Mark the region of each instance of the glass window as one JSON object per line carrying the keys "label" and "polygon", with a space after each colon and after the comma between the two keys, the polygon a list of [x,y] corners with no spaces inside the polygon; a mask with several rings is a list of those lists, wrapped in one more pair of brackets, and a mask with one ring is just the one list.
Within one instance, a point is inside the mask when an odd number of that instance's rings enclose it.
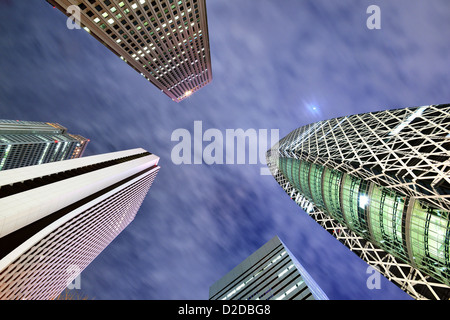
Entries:
{"label": "glass window", "polygon": [[311,192],[312,197],[315,204],[322,210],[324,210],[325,206],[323,201],[322,192],[322,176],[324,169],[324,167],[316,164],[312,164],[311,167],[309,178],[309,184]]}
{"label": "glass window", "polygon": [[370,213],[370,222],[372,234],[375,241],[383,248],[387,251],[408,260],[405,249],[403,247],[402,222],[403,212],[405,204],[405,197],[401,196],[398,194],[385,188],[374,185],[370,197],[369,207]]}
{"label": "glass window", "polygon": [[299,172],[300,172],[299,176],[300,182],[300,187],[301,185],[303,195],[307,198],[312,200],[312,198],[309,185],[309,173],[311,165],[310,163],[305,161],[301,161]]}
{"label": "glass window", "polygon": [[345,218],[347,222],[347,226],[352,230],[358,232],[359,235],[363,231],[360,227],[358,216],[359,192],[361,181],[359,178],[354,177],[350,175],[345,175],[343,179],[342,188],[342,211]]}
{"label": "glass window", "polygon": [[292,160],[293,159],[290,158],[286,159],[286,167],[285,171],[286,175],[290,182],[291,181],[292,183]]}
{"label": "glass window", "polygon": [[324,204],[330,216],[332,217],[342,224],[345,224],[341,210],[340,201],[340,186],[343,175],[341,172],[330,169],[325,167],[323,174],[323,196]]}
{"label": "glass window", "polygon": [[426,205],[416,200],[413,205],[413,210],[411,216],[410,234],[411,248],[415,263],[418,267],[436,278],[441,280],[448,285],[450,284],[449,266],[449,213],[441,211]]}
{"label": "glass window", "polygon": [[302,193],[299,177],[300,161],[298,160],[293,160],[292,167],[292,181],[293,183],[296,187],[298,191]]}

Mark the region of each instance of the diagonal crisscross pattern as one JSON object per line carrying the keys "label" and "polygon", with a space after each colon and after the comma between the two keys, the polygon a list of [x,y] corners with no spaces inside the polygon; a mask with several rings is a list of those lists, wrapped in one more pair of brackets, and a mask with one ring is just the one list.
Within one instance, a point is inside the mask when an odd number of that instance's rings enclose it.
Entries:
{"label": "diagonal crisscross pattern", "polygon": [[450,226],[450,175],[449,170],[450,148],[450,104],[381,111],[336,118],[304,126],[293,131],[267,152],[268,166],[276,180],[290,197],[322,226],[351,250],[416,299],[448,299],[450,295],[450,252],[449,248]]}

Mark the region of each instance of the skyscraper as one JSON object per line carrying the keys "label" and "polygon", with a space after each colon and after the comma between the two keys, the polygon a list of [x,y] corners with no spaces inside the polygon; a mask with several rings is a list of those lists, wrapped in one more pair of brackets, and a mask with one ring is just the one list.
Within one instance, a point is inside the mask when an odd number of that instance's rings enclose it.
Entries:
{"label": "skyscraper", "polygon": [[336,118],[304,126],[291,132],[267,152],[267,163],[276,180],[289,196],[323,227],[363,259],[416,299],[448,299],[450,295],[449,223],[450,201],[450,104],[380,111]]}
{"label": "skyscraper", "polygon": [[76,158],[81,157],[89,140],[79,135],[69,134],[66,128],[56,123],[50,123],[30,121],[8,120],[0,120],[0,170],[4,170],[45,163]]}
{"label": "skyscraper", "polygon": [[72,19],[76,20],[78,9],[80,23],[83,28],[173,100],[179,102],[212,81],[211,63],[208,30],[206,4],[205,0],[160,0],[156,1],[148,0],[73,0],[69,1],[57,0],[46,0]]}
{"label": "skyscraper", "polygon": [[159,169],[158,157],[142,149],[129,150],[9,170],[0,172],[0,299],[54,299],[63,291],[90,262],[94,260],[111,241],[133,220]]}
{"label": "skyscraper", "polygon": [[275,236],[241,263],[220,279],[210,287],[209,300],[312,300],[316,299],[321,300],[329,300],[325,294],[279,238]]}

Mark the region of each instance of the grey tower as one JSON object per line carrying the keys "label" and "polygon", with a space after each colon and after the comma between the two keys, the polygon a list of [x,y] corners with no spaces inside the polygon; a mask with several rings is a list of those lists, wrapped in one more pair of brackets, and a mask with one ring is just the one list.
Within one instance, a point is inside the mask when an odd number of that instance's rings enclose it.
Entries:
{"label": "grey tower", "polygon": [[56,123],[37,122],[33,121],[5,120],[0,120],[0,170],[4,170],[70,159],[81,157],[89,141],[89,140],[79,135],[69,134],[66,128]]}
{"label": "grey tower", "polygon": [[91,35],[174,101],[178,103],[212,81],[211,63],[206,4],[206,0],[122,0],[46,0],[70,18],[76,20],[79,12],[79,24]]}
{"label": "grey tower", "polygon": [[275,236],[227,274],[210,287],[209,296],[209,300],[318,300],[329,300],[325,294],[279,238]]}

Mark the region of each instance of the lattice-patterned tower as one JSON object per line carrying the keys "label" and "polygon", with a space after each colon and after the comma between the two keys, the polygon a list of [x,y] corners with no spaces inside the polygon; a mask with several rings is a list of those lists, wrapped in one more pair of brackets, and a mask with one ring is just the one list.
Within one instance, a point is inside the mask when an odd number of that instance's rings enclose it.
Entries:
{"label": "lattice-patterned tower", "polygon": [[173,100],[179,102],[212,81],[211,62],[207,18],[206,1],[201,0],[66,0],[46,0],[68,16],[72,21],[76,21],[79,12],[79,24],[94,37]]}
{"label": "lattice-patterned tower", "polygon": [[319,122],[294,130],[267,152],[267,163],[276,180],[291,198],[328,231],[363,259],[416,299],[450,299],[450,251],[449,247],[450,229],[450,105],[431,105],[422,107],[398,109],[347,116]]}
{"label": "lattice-patterned tower", "polygon": [[158,157],[142,149],[129,150],[3,171],[0,172],[0,299],[54,299],[72,282],[134,218],[152,183],[159,169]]}
{"label": "lattice-patterned tower", "polygon": [[327,296],[281,240],[275,236],[228,273],[216,282],[210,287],[209,300],[328,300]]}
{"label": "lattice-patterned tower", "polygon": [[66,128],[56,123],[51,123],[31,121],[7,120],[0,120],[0,170],[4,170],[57,161],[77,158],[82,156],[89,140],[79,135],[69,134]]}

